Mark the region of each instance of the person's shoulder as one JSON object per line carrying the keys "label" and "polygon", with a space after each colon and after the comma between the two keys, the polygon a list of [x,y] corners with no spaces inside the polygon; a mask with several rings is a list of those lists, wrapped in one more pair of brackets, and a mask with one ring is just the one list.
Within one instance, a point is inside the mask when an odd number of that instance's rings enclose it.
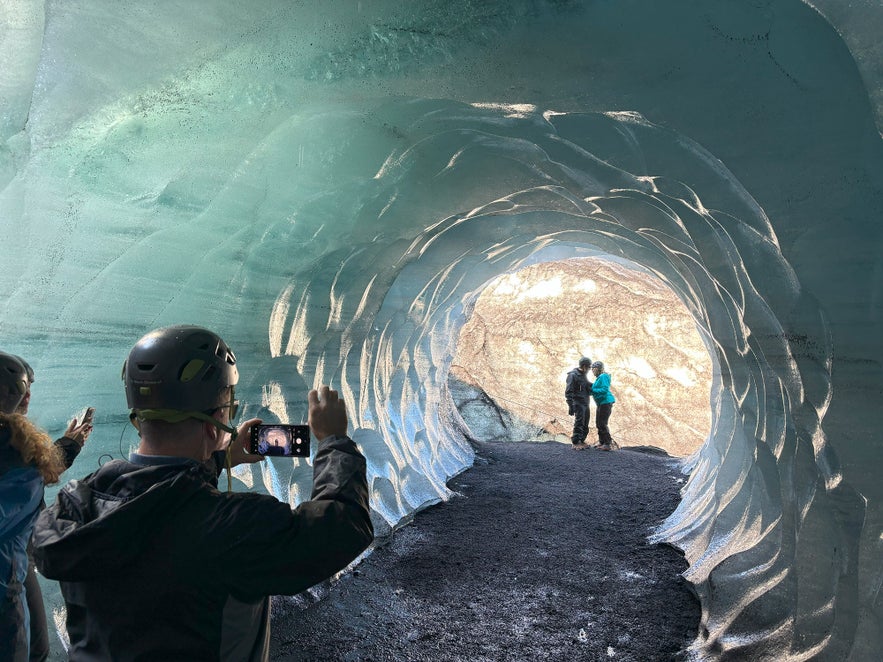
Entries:
{"label": "person's shoulder", "polygon": [[208,541],[216,541],[219,545],[224,546],[234,539],[247,546],[260,545],[265,544],[289,528],[294,514],[289,505],[270,495],[247,492],[227,492],[215,490],[211,494],[201,494],[202,505],[199,515],[200,519],[199,523],[204,539]]}
{"label": "person's shoulder", "polygon": [[6,493],[15,493],[25,490],[29,492],[43,489],[43,480],[41,475],[35,467],[24,464],[19,457],[18,460],[13,460],[8,463],[0,463],[0,499],[6,499]]}
{"label": "person's shoulder", "polygon": [[204,522],[209,525],[219,525],[232,524],[239,518],[247,518],[256,517],[255,513],[275,510],[281,507],[284,510],[290,510],[288,506],[271,495],[242,491],[230,492],[204,482],[199,488],[194,490],[191,494],[194,511],[200,517],[208,518]]}
{"label": "person's shoulder", "polygon": [[19,452],[14,448],[7,444],[0,444],[0,470],[3,470],[24,465],[24,463]]}
{"label": "person's shoulder", "polygon": [[290,514],[291,510],[289,505],[278,500],[275,496],[251,492],[228,492],[215,489],[210,494],[215,508],[226,517],[253,517],[256,512],[272,513],[276,511]]}

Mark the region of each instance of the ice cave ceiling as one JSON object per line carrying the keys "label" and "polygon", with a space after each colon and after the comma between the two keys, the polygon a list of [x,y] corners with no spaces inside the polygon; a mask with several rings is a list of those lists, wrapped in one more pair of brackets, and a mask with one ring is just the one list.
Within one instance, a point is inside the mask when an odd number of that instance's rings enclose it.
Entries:
{"label": "ice cave ceiling", "polygon": [[[78,407],[97,406],[99,427],[76,467],[89,469],[103,453],[118,453],[125,413],[118,368],[135,338],[166,323],[195,322],[219,331],[239,354],[246,413],[293,420],[304,415],[304,389],[329,381],[346,396],[355,436],[368,455],[375,511],[391,526],[421,505],[448,497],[444,481],[473,460],[446,383],[457,337],[481,290],[496,277],[533,264],[577,257],[605,257],[632,262],[669,286],[693,315],[717,361],[711,394],[712,431],[695,457],[682,503],[657,534],[684,550],[703,609],[703,624],[692,651],[702,659],[876,659],[883,648],[883,488],[880,481],[883,308],[883,111],[883,9],[878,2],[772,0],[425,2],[149,2],[0,0],[0,346],[28,357],[38,372],[32,410],[40,424],[57,431]],[[308,485],[304,470],[274,464],[262,474],[239,473],[239,481],[296,502]]]}

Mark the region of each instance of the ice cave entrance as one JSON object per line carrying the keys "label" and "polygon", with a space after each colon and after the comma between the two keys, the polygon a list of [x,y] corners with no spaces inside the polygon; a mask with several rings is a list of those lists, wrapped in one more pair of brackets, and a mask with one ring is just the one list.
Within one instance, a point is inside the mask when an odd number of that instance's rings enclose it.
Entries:
{"label": "ice cave entrance", "polygon": [[[603,361],[612,378],[613,391],[617,399],[610,431],[622,446],[656,446],[675,456],[689,456],[706,441],[711,425],[712,358],[691,314],[671,289],[652,275],[605,258],[577,258],[537,264],[495,278],[485,286],[460,334],[448,384],[458,410],[475,438],[483,440],[516,441],[554,440],[568,443],[572,425],[563,396],[565,376],[582,355]],[[593,404],[589,441],[596,441]]]}

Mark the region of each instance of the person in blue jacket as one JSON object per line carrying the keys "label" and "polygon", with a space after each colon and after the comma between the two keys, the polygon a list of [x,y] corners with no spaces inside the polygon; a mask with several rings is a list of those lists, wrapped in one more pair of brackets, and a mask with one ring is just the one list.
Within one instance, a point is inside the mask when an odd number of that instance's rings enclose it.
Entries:
{"label": "person in blue jacket", "polygon": [[[50,654],[50,642],[48,625],[41,587],[38,580],[31,549],[29,545],[29,565],[24,588],[29,609],[30,641],[29,662],[46,662]],[[61,453],[65,468],[70,468],[92,432],[92,416],[95,410],[90,407],[80,422],[76,417],[69,424],[63,436],[55,440],[54,444]],[[35,372],[28,362],[21,356],[12,354],[25,368],[27,376],[27,387],[23,397],[14,412],[27,417],[31,398],[31,386],[35,381]],[[41,510],[46,504],[41,503]]]}
{"label": "person in blue jacket", "polygon": [[27,389],[28,373],[16,356],[0,351],[0,594],[0,662],[27,662],[30,652],[30,620],[25,584],[29,564],[28,544],[43,501],[44,485],[57,481],[64,468],[62,455],[50,438],[16,410]]}
{"label": "person in blue jacket", "polygon": [[596,415],[596,424],[599,440],[599,450],[612,450],[612,437],[610,433],[608,424],[612,411],[613,405],[616,400],[610,390],[610,375],[604,371],[604,364],[600,361],[594,361],[591,366],[595,379],[591,386],[593,398],[597,406]]}

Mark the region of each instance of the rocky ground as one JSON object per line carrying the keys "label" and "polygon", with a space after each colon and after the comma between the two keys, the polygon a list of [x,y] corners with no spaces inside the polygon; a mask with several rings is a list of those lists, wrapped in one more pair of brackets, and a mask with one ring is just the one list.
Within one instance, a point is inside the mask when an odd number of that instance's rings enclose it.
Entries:
{"label": "rocky ground", "polygon": [[507,443],[478,444],[476,465],[449,482],[458,495],[449,502],[426,509],[372,553],[355,571],[309,595],[274,599],[272,659],[276,661],[395,661],[600,660],[637,661],[671,660],[695,638],[701,608],[680,574],[687,566],[681,554],[669,546],[648,544],[645,536],[677,506],[681,476],[670,458],[633,449],[610,452],[591,450],[575,451],[563,443]]}

